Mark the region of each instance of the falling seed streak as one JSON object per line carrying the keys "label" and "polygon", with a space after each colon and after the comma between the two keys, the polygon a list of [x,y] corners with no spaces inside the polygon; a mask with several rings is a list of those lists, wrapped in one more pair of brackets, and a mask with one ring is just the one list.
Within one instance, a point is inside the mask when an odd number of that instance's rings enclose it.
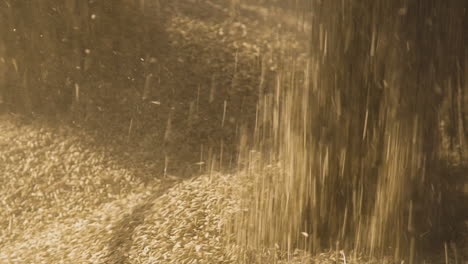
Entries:
{"label": "falling seed streak", "polygon": [[444,242],[444,246],[445,258],[445,263],[448,264],[449,264],[449,260],[448,251],[447,242]]}
{"label": "falling seed streak", "polygon": [[212,103],[214,99],[215,91],[215,77],[213,74],[211,80],[211,85],[209,97],[209,103]]}
{"label": "falling seed streak", "polygon": [[367,129],[368,113],[369,112],[367,108],[366,110],[365,117],[364,126],[362,140],[364,140],[366,136]]}
{"label": "falling seed streak", "polygon": [[220,170],[221,168],[221,167],[223,163],[222,164],[223,158],[223,153],[224,145],[224,141],[221,141],[220,148],[220,162],[219,160],[220,166]]}
{"label": "falling seed streak", "polygon": [[254,130],[254,134],[256,135],[258,131],[258,123],[259,109],[259,105],[257,102],[256,107],[255,123]]}
{"label": "falling seed streak", "polygon": [[79,102],[80,96],[80,91],[79,91],[80,89],[78,84],[76,82],[75,84],[75,101],[78,102]]}
{"label": "falling seed streak", "polygon": [[168,143],[170,140],[172,132],[172,121],[173,109],[171,109],[169,113],[169,116],[167,120],[166,129],[165,131],[163,141],[164,139],[164,143]]}
{"label": "falling seed streak", "polygon": [[329,32],[325,31],[325,35],[324,46],[324,54],[323,52],[324,58],[327,54],[327,48],[328,44],[327,46],[328,40],[328,33]]}
{"label": "falling seed streak", "polygon": [[463,152],[465,144],[465,136],[464,130],[465,132],[464,123],[464,116],[462,108],[463,106],[463,102],[462,104],[463,97],[461,79],[461,67],[459,62],[457,62],[457,85],[456,83],[457,89],[457,102],[458,126],[459,146],[460,144],[459,151],[460,159],[464,158],[463,157]]}
{"label": "falling seed streak", "polygon": [[199,161],[200,165],[200,174],[202,171],[202,165],[206,164],[205,163],[203,160],[205,159],[203,157],[204,153],[204,148],[203,143],[200,147],[200,163]]}
{"label": "falling seed streak", "polygon": [[223,129],[225,120],[227,106],[227,102],[228,101],[224,100],[223,114],[222,118],[222,122],[221,126]]}
{"label": "falling seed streak", "polygon": [[200,86],[199,84],[197,88],[197,92],[196,107],[196,112],[198,116],[199,110],[199,104],[200,90]]}
{"label": "falling seed streak", "polygon": [[132,130],[133,122],[133,118],[131,118],[128,131],[127,140],[128,141],[130,141],[130,138]]}
{"label": "falling seed streak", "polygon": [[234,73],[237,73],[238,61],[238,51],[236,48],[235,57],[235,62],[234,69]]}
{"label": "falling seed streak", "polygon": [[167,178],[167,173],[169,161],[169,158],[166,153],[164,159],[164,164],[163,177],[166,178]]}

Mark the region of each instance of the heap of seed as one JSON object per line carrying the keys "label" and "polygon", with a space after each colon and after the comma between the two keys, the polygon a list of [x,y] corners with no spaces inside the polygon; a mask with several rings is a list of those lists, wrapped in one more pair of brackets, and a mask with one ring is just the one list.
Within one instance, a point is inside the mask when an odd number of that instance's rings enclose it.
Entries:
{"label": "heap of seed", "polygon": [[217,174],[211,176],[207,175],[181,183],[154,201],[146,216],[142,225],[138,226],[133,234],[133,244],[129,253],[129,259],[131,263],[231,263],[235,262],[235,256],[228,253],[226,242],[227,238],[223,234],[223,226],[238,209],[238,202],[232,198],[233,190],[237,184],[235,176]]}

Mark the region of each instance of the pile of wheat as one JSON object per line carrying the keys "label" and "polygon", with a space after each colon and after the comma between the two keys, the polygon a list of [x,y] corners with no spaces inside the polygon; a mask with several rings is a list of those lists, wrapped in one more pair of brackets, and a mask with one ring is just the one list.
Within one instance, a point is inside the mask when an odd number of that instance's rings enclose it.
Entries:
{"label": "pile of wheat", "polygon": [[239,209],[238,202],[232,198],[233,190],[237,184],[235,176],[217,174],[212,176],[207,175],[188,181],[176,186],[154,201],[148,212],[143,224],[137,227],[132,237],[134,241],[129,254],[130,263],[229,263],[235,261],[235,256],[227,252],[227,237],[223,235],[223,225],[229,220],[231,215]]}

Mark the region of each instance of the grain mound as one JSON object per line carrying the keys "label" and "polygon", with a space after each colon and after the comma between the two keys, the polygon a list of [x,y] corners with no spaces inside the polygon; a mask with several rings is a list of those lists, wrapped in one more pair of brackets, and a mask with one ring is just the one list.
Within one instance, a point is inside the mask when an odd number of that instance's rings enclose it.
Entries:
{"label": "grain mound", "polygon": [[235,257],[226,249],[227,237],[223,236],[223,227],[231,217],[239,208],[237,199],[233,199],[233,191],[238,183],[234,176],[217,174],[211,176],[207,175],[188,181],[176,186],[154,201],[145,218],[143,224],[136,228],[132,237],[133,243],[129,255],[130,263],[235,263]]}

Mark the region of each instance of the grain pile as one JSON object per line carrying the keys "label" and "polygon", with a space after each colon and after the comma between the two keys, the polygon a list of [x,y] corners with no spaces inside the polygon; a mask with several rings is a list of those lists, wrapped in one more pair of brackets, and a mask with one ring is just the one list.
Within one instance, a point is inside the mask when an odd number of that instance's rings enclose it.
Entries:
{"label": "grain pile", "polygon": [[222,231],[224,225],[232,213],[238,211],[238,203],[231,197],[233,190],[237,184],[234,176],[216,175],[206,175],[193,180],[187,181],[171,189],[165,194],[155,200],[148,212],[143,224],[137,227],[132,237],[134,241],[129,254],[130,263],[231,263],[235,262],[235,256],[228,253],[226,244],[227,240]]}
{"label": "grain pile", "polygon": [[4,209],[0,211],[0,245],[5,242],[18,231],[22,232],[27,228],[49,223],[56,220],[79,215],[85,211],[92,210],[102,204],[125,196],[132,191],[137,191],[142,182],[134,177],[126,165],[118,163],[111,155],[112,148],[95,144],[90,136],[75,128],[67,126],[57,127],[41,124],[40,120],[21,125],[20,121],[2,115],[0,122],[0,169],[2,173],[0,179],[0,195]]}
{"label": "grain pile", "polygon": [[210,263],[215,260],[229,260],[233,257],[224,251],[222,232],[223,218],[235,210],[235,201],[229,198],[235,183],[230,176],[208,175],[176,185],[160,197],[174,182],[170,180],[154,179],[151,183],[143,184],[130,168],[118,163],[113,153],[94,142],[90,142],[91,138],[80,130],[63,125],[59,127],[48,126],[36,121],[22,122],[8,116],[2,116],[0,124],[1,135],[0,140],[0,166],[2,170],[0,193],[2,199],[0,245],[0,263],[118,263],[124,261],[132,263],[181,263],[198,260]]}
{"label": "grain pile", "polygon": [[80,217],[75,217],[56,221],[43,228],[38,229],[30,228],[22,234],[15,241],[5,245],[0,250],[0,259],[2,263],[108,263],[113,254],[112,242],[114,237],[113,229],[117,220],[123,216],[130,213],[129,209],[144,197],[144,195],[133,195],[129,198],[103,205],[91,213],[85,213]]}
{"label": "grain pile", "polygon": [[[117,159],[112,147],[98,144],[92,136],[72,126],[51,124],[43,120],[27,121],[5,115],[0,118],[0,263],[73,263],[77,260],[97,258],[95,253],[100,251],[95,248],[109,224],[116,220],[146,196],[162,186],[159,179],[154,178],[151,184],[144,185],[141,179],[134,172],[129,164],[123,164]],[[100,263],[93,260],[88,263]]]}

